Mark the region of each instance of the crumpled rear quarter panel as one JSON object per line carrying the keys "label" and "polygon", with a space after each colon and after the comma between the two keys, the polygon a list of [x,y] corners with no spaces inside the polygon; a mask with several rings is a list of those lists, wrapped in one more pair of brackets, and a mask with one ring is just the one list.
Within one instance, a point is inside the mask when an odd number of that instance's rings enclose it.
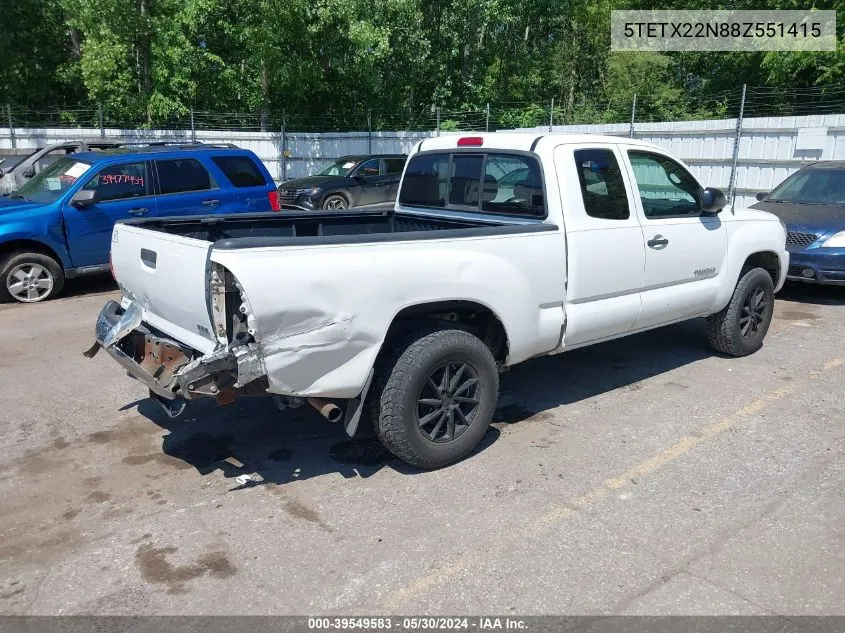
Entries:
{"label": "crumpled rear quarter panel", "polygon": [[500,317],[509,338],[509,362],[513,363],[556,348],[561,332],[566,264],[564,242],[559,232],[435,240],[333,245],[270,247],[212,251],[212,260],[228,268],[240,283],[255,318],[256,338],[261,347],[271,391],[278,394],[351,398],[360,394],[394,316],[408,306],[452,299],[474,301],[488,307]]}

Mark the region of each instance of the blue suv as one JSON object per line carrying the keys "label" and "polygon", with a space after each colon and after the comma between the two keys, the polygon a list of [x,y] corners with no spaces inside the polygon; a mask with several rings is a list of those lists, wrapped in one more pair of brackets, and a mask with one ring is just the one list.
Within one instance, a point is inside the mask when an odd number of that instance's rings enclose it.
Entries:
{"label": "blue suv", "polygon": [[77,153],[61,158],[39,173],[13,194],[0,197],[0,301],[39,302],[59,294],[66,278],[83,274],[108,270],[112,230],[116,221],[137,217],[157,217],[279,211],[278,191],[269,172],[252,152],[227,145],[159,145]]}

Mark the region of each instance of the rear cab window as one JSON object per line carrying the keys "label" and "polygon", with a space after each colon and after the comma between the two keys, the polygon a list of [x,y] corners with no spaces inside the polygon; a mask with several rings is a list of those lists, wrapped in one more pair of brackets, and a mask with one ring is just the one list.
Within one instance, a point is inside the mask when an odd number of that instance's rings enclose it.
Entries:
{"label": "rear cab window", "polygon": [[249,157],[237,155],[231,155],[227,156],[215,156],[211,158],[212,162],[218,167],[235,188],[256,187],[263,187],[268,184],[264,176],[261,171]]}
{"label": "rear cab window", "polygon": [[399,204],[407,206],[433,207],[490,214],[525,216],[537,218],[546,218],[546,208],[542,174],[538,159],[534,156],[520,153],[464,151],[423,152],[414,156],[408,161],[399,197]]}

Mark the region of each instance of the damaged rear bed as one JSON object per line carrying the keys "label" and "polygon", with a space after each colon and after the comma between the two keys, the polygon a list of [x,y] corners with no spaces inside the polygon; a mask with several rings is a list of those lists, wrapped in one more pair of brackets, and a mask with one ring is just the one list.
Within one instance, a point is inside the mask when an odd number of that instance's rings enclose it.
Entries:
{"label": "damaged rear bed", "polygon": [[[343,213],[273,213],[135,220],[115,225],[111,264],[124,295],[120,303],[110,302],[102,311],[97,326],[97,343],[87,354],[93,356],[101,346],[133,376],[149,387],[151,395],[172,415],[179,415],[186,400],[209,395],[224,405],[240,395],[270,392],[281,403],[295,406],[307,400],[331,420],[345,416],[347,431],[354,432],[377,356],[387,335],[407,307],[445,297],[464,297],[466,287],[498,292],[497,267],[507,276],[514,272],[502,267],[509,246],[533,233],[556,231],[552,224],[493,218],[434,217],[426,214],[351,210]],[[438,318],[453,319],[454,313],[446,309]]]}

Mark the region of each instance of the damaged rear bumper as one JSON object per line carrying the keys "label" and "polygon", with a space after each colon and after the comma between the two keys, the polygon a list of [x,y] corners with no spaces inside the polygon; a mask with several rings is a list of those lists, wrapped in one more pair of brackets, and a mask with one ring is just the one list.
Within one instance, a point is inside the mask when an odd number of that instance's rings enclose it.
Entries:
{"label": "damaged rear bumper", "polygon": [[[229,404],[241,395],[268,395],[268,384],[265,366],[256,342],[230,344],[205,355],[152,328],[143,322],[143,311],[138,303],[130,300],[126,308],[116,301],[108,301],[99,315],[95,328],[95,344],[83,354],[92,359],[102,347],[131,376],[148,387],[151,397],[159,402],[170,417],[175,417],[183,411],[187,400],[202,396],[214,396],[218,404]],[[306,401],[331,422],[341,422],[350,437],[355,434],[373,375],[372,369],[358,398],[335,400],[317,397],[284,396],[277,402],[289,406],[298,406]]]}
{"label": "damaged rear bumper", "polygon": [[133,377],[149,388],[151,394],[167,401],[204,396],[214,396],[222,403],[248,391],[266,392],[266,384],[258,380],[266,375],[254,344],[229,346],[205,355],[145,325],[142,319],[143,312],[139,304],[131,301],[125,309],[117,301],[110,301],[102,308],[95,327],[96,343],[83,354],[91,359],[102,348]]}

